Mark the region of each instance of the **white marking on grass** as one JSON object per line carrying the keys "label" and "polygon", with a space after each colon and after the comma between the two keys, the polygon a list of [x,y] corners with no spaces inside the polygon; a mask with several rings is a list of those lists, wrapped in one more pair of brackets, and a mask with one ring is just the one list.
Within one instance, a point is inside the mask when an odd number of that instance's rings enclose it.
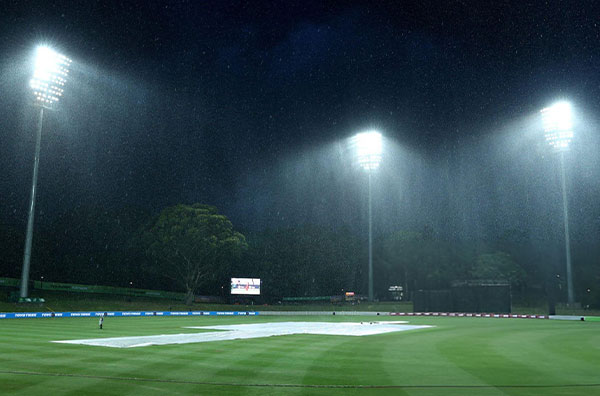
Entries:
{"label": "white marking on grass", "polygon": [[128,348],[155,345],[181,344],[246,339],[298,334],[362,336],[428,328],[433,326],[400,324],[396,322],[342,322],[338,323],[320,322],[277,322],[250,324],[207,326],[191,326],[185,328],[196,329],[207,329],[220,331],[197,333],[123,337],[52,341],[56,343],[78,344],[119,348]]}

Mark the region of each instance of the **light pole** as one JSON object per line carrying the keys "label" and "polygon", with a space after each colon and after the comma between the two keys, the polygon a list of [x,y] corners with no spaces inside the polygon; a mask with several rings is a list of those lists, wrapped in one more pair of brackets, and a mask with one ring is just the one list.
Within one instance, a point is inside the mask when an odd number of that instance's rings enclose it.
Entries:
{"label": "light pole", "polygon": [[367,171],[368,177],[368,295],[369,301],[373,301],[373,273],[372,250],[372,185],[371,176],[372,172],[378,168],[382,158],[383,147],[381,134],[376,131],[368,131],[355,135],[351,140],[351,146],[354,148],[357,162],[360,167]]}
{"label": "light pole", "polygon": [[569,228],[568,207],[568,203],[566,191],[565,153],[569,148],[569,144],[573,137],[572,116],[571,105],[567,102],[559,102],[551,106],[541,110],[542,119],[546,141],[559,156],[560,165],[563,211],[565,243],[566,267],[567,283],[568,303],[573,304],[575,300],[574,296],[572,275]]}
{"label": "light pole", "polygon": [[30,86],[34,94],[34,105],[39,108],[39,116],[37,128],[34,162],[30,202],[28,212],[28,218],[23,262],[22,275],[20,287],[20,297],[24,298],[28,296],[28,286],[32,245],[35,205],[41,141],[43,118],[45,109],[51,110],[56,102],[58,102],[63,93],[64,87],[69,70],[71,60],[47,47],[41,46],[36,49],[35,71],[30,82]]}

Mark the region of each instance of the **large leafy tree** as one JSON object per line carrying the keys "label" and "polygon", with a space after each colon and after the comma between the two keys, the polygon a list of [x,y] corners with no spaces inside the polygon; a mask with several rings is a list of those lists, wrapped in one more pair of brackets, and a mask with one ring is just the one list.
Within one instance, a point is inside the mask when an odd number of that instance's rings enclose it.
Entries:
{"label": "large leafy tree", "polygon": [[479,255],[473,268],[471,271],[471,277],[475,279],[482,279],[505,280],[510,281],[513,286],[520,286],[524,281],[526,274],[524,270],[516,263],[508,253],[497,251],[498,252],[483,254]]}
{"label": "large leafy tree", "polygon": [[206,286],[211,283],[215,284],[227,275],[227,270],[234,259],[238,257],[246,245],[245,237],[240,233],[235,231],[231,222],[223,215],[219,214],[215,207],[201,204],[178,205],[164,209],[143,235],[147,245],[147,251],[151,258],[150,270],[157,272],[174,281],[186,290],[186,303],[191,304],[195,292],[202,286]]}

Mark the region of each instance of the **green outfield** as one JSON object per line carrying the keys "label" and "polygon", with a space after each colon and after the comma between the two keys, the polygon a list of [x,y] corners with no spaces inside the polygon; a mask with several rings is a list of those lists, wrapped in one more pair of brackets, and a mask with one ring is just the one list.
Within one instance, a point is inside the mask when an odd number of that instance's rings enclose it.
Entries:
{"label": "green outfield", "polygon": [[[289,335],[273,337],[175,345],[153,346],[124,349],[53,343],[49,341],[89,338],[194,333],[203,331],[184,327],[286,321],[372,321],[374,317],[331,316],[311,317],[292,316],[282,317],[164,317],[108,318],[101,331],[95,318],[15,319],[0,321],[0,394],[5,395],[258,395],[594,395],[600,395],[600,322],[558,321],[553,320],[413,317],[404,319],[413,324],[433,325],[433,328],[366,336]],[[377,320],[395,320],[399,318],[377,316]]]}

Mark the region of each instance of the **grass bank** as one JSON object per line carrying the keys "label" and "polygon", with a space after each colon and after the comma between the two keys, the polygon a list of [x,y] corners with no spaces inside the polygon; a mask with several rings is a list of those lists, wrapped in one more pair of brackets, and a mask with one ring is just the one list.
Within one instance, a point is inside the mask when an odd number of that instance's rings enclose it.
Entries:
{"label": "grass bank", "polygon": [[[298,304],[252,305],[195,303],[189,306],[178,300],[168,300],[142,297],[82,293],[71,293],[52,291],[32,292],[32,297],[44,297],[47,301],[43,304],[20,304],[8,302],[8,293],[4,293],[4,298],[0,302],[0,312],[15,312],[48,311],[52,312],[81,311],[101,311],[105,310],[124,311],[136,311],[140,310],[159,311],[216,310],[251,310],[302,311],[370,311],[393,312],[413,312],[412,302],[385,302],[353,304],[346,303],[340,304],[323,303],[317,304]],[[587,310],[571,308],[560,304],[557,308],[557,315],[571,315],[600,316],[600,310]],[[548,307],[543,306],[513,306],[512,313],[527,314],[548,314]]]}

